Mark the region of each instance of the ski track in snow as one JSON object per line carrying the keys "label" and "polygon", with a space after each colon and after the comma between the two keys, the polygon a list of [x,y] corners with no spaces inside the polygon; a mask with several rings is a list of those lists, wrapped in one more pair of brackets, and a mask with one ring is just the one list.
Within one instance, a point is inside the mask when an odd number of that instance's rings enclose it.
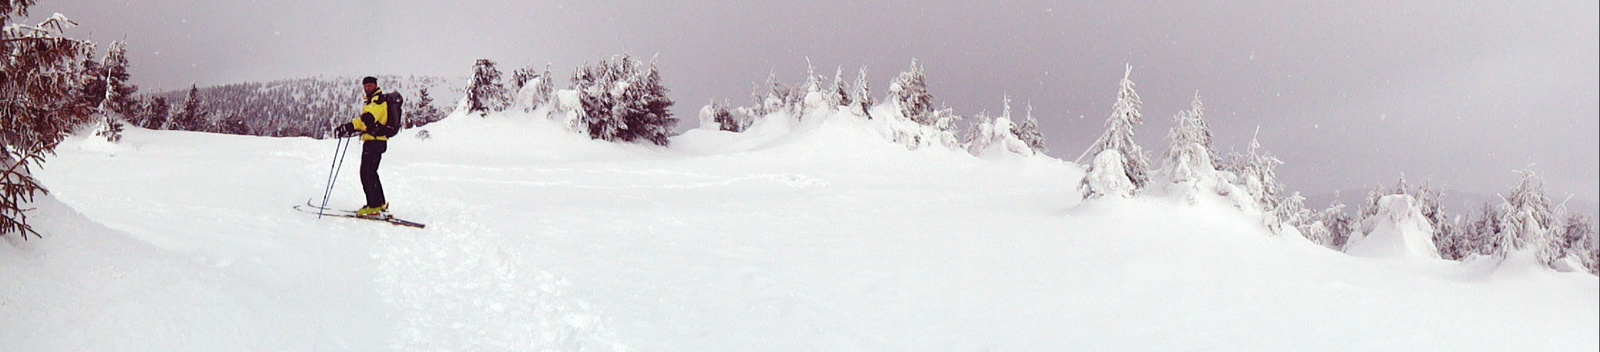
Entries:
{"label": "ski track in snow", "polygon": [[[961,154],[865,142],[829,123],[771,142],[741,141],[730,134],[690,131],[671,150],[597,142],[527,121],[455,117],[429,126],[433,139],[396,138],[380,171],[396,216],[428,224],[426,230],[309,215],[288,208],[322,195],[333,141],[225,136],[132,129],[116,147],[71,140],[37,173],[54,194],[39,203],[46,239],[0,245],[0,350],[325,350],[550,351],[1213,350],[1596,350],[1600,290],[1593,275],[1552,272],[1510,264],[1352,257],[1305,242],[1273,236],[1231,207],[1195,207],[1160,198],[1078,203],[1079,168],[1053,159],[982,160]],[[346,161],[330,206],[352,208],[362,200],[353,158]]]}
{"label": "ski track in snow", "polygon": [[378,280],[387,296],[385,302],[400,309],[396,340],[391,346],[397,350],[519,350],[534,346],[555,350],[574,351],[624,350],[590,306],[565,294],[563,288],[570,284],[547,272],[529,267],[520,253],[501,243],[502,236],[476,222],[468,214],[480,213],[461,207],[445,208],[434,206],[431,208],[461,215],[429,225],[432,230],[424,237],[414,233],[385,232],[379,235],[384,245],[372,256],[379,261]]}

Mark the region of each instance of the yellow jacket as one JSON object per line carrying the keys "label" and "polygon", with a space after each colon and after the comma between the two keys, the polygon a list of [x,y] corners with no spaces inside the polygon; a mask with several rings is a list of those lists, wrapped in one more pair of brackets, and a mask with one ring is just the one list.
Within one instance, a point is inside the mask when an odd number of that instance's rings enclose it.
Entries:
{"label": "yellow jacket", "polygon": [[351,121],[352,127],[358,131],[362,131],[361,140],[388,140],[386,136],[371,134],[368,127],[372,125],[386,125],[388,120],[387,111],[387,103],[383,98],[383,92],[379,88],[365,98],[366,101],[359,116]]}

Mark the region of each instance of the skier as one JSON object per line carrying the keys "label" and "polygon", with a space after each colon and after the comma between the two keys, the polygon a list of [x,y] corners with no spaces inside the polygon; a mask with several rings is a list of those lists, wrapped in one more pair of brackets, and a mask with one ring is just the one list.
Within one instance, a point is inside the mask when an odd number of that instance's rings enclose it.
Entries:
{"label": "skier", "polygon": [[387,149],[387,138],[395,133],[389,123],[387,102],[377,84],[377,78],[368,76],[362,79],[362,85],[366,95],[364,99],[365,103],[359,116],[348,123],[338,126],[339,135],[348,136],[359,133],[363,143],[359,173],[366,199],[365,206],[356,211],[358,216],[381,217],[387,214],[388,207],[377,171],[383,154]]}

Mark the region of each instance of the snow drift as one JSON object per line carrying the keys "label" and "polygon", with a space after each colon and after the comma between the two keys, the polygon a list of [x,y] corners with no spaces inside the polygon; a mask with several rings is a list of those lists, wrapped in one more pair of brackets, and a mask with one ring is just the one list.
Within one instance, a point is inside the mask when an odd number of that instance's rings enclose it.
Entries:
{"label": "snow drift", "polygon": [[1380,258],[1405,257],[1428,258],[1440,259],[1437,248],[1432,239],[1433,229],[1429,222],[1421,213],[1413,197],[1402,194],[1383,196],[1378,202],[1379,206],[1378,215],[1368,221],[1375,221],[1372,232],[1362,235],[1358,233],[1351,236],[1346,245],[1345,252],[1353,255]]}

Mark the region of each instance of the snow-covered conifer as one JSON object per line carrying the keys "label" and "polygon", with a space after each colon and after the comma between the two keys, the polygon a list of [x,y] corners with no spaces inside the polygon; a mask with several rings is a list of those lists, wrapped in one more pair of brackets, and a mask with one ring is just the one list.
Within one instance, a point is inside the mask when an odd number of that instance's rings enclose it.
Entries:
{"label": "snow-covered conifer", "polygon": [[1163,171],[1168,180],[1175,183],[1188,182],[1212,175],[1218,166],[1215,162],[1218,158],[1210,145],[1210,132],[1203,118],[1203,109],[1198,95],[1196,95],[1189,110],[1182,111],[1174,117],[1174,126],[1169,130],[1168,137],[1170,141],[1169,147],[1165,154]]}
{"label": "snow-covered conifer", "polygon": [[699,118],[700,118],[701,129],[735,132],[742,132],[746,126],[731,112],[726,104],[718,104],[713,101],[701,109]]}
{"label": "snow-covered conifer", "polygon": [[113,42],[99,66],[101,71],[94,73],[98,76],[95,81],[100,84],[101,98],[96,104],[96,109],[103,119],[99,130],[94,133],[112,142],[120,141],[122,131],[124,126],[123,121],[131,116],[136,105],[132,95],[137,92],[137,87],[127,83],[131,76],[128,71],[129,64],[125,54],[125,44],[121,42]]}
{"label": "snow-covered conifer", "polygon": [[466,89],[466,97],[468,112],[484,113],[504,110],[508,97],[506,88],[501,82],[501,74],[494,61],[487,59],[479,59],[475,62],[473,77]]}
{"label": "snow-covered conifer", "polygon": [[985,111],[973,117],[974,121],[967,130],[968,132],[961,141],[969,152],[976,156],[984,156],[1002,152],[1026,156],[1032,156],[1040,153],[1015,133],[1019,129],[1012,120],[1009,96],[1004,95],[1001,116],[989,117]]}
{"label": "snow-covered conifer", "polygon": [[972,121],[962,139],[963,144],[965,144],[968,152],[974,155],[981,155],[990,145],[993,139],[994,118],[987,116],[987,112],[981,112],[972,117]]}
{"label": "snow-covered conifer", "polygon": [[660,84],[659,71],[653,59],[648,65],[624,53],[591,66],[582,66],[575,70],[572,78],[573,90],[578,92],[582,113],[579,122],[592,138],[613,141],[628,141],[646,140],[659,145],[666,145],[678,120],[672,117],[669,109],[673,102],[666,97],[667,89]]}
{"label": "snow-covered conifer", "polygon": [[907,71],[903,72],[895,78],[888,89],[890,99],[899,104],[899,110],[902,116],[913,121],[926,126],[935,126],[938,122],[932,96],[928,91],[923,67],[913,60]]}
{"label": "snow-covered conifer", "polygon": [[848,87],[842,76],[842,67],[836,68],[836,73],[830,86],[824,92],[824,100],[833,107],[844,106],[850,106],[852,101]]}
{"label": "snow-covered conifer", "polygon": [[191,88],[187,94],[183,103],[172,117],[172,121],[169,127],[170,129],[188,131],[206,131],[211,127],[208,119],[210,112],[206,107],[200,96],[200,92],[196,85],[191,85]]}
{"label": "snow-covered conifer", "polygon": [[767,91],[765,95],[761,96],[759,103],[766,113],[770,113],[782,111],[788,111],[790,96],[793,92],[791,88],[778,79],[775,72],[769,72],[769,76],[766,81]]}
{"label": "snow-covered conifer", "polygon": [[151,129],[170,129],[171,120],[171,111],[172,107],[165,97],[159,96],[150,96],[147,103],[143,104],[142,118],[141,119],[144,123],[143,127]]}
{"label": "snow-covered conifer", "polygon": [[1327,247],[1335,249],[1342,248],[1354,229],[1353,222],[1349,214],[1345,212],[1346,205],[1336,200],[1330,204],[1330,207],[1321,211],[1318,217],[1319,221],[1323,224],[1327,231],[1328,235],[1326,243],[1318,243]]}
{"label": "snow-covered conifer", "polygon": [[1465,244],[1466,250],[1463,254],[1493,255],[1500,252],[1501,244],[1499,235],[1502,230],[1500,210],[1487,201],[1482,206],[1475,220],[1468,224],[1464,230]]}
{"label": "snow-covered conifer", "polygon": [[1517,170],[1521,177],[1517,184],[1504,199],[1500,211],[1502,228],[1499,236],[1500,248],[1496,255],[1502,257],[1508,253],[1520,250],[1538,250],[1540,258],[1544,263],[1548,264],[1559,258],[1552,258],[1556,253],[1551,252],[1546,248],[1548,232],[1554,228],[1555,217],[1551,209],[1550,202],[1544,192],[1542,182],[1532,170]]}
{"label": "snow-covered conifer", "polygon": [[553,93],[553,84],[548,63],[541,71],[531,66],[518,69],[512,74],[509,92],[513,94],[509,104],[525,111],[531,111],[547,103]]}
{"label": "snow-covered conifer", "polygon": [[1442,258],[1449,260],[1460,260],[1473,253],[1470,248],[1470,240],[1462,229],[1464,228],[1458,216],[1454,218],[1448,218],[1442,221],[1434,223],[1435,231],[1433,239]]}
{"label": "snow-covered conifer", "polygon": [[138,87],[129,83],[131,75],[128,71],[130,67],[129,61],[126,57],[126,43],[115,40],[111,45],[101,63],[101,67],[105,84],[105,94],[99,105],[99,109],[122,116],[131,115],[135,106],[134,95],[137,91]]}
{"label": "snow-covered conifer", "polygon": [[1282,198],[1283,186],[1276,178],[1274,169],[1283,162],[1260,149],[1259,140],[1253,138],[1245,155],[1234,154],[1228,169],[1235,174],[1235,185],[1251,196],[1254,208],[1261,211],[1270,227],[1283,219],[1277,217],[1283,213],[1279,209]]}
{"label": "snow-covered conifer", "polygon": [[867,71],[865,66],[859,69],[858,74],[854,82],[851,86],[854,89],[851,98],[855,111],[857,111],[869,119],[871,119],[870,109],[876,104],[876,100],[871,95],[870,83],[867,77]]}
{"label": "snow-covered conifer", "polygon": [[416,102],[409,105],[411,105],[405,113],[404,128],[412,128],[422,126],[437,121],[443,117],[443,112],[437,107],[433,105],[434,100],[429,92],[428,87],[420,87],[417,94]]}
{"label": "snow-covered conifer", "polygon": [[519,91],[536,78],[539,77],[539,71],[532,66],[524,66],[513,71],[509,81],[510,91],[516,92]]}
{"label": "snow-covered conifer", "polygon": [[808,57],[807,62],[807,72],[805,81],[799,86],[795,88],[796,92],[791,95],[791,106],[797,119],[807,110],[821,107],[819,106],[809,106],[809,104],[822,103],[821,101],[813,102],[806,101],[814,96],[818,99],[823,99],[822,95],[824,89],[822,81],[823,78],[815,73],[815,69]]}
{"label": "snow-covered conifer", "polygon": [[246,123],[240,118],[227,118],[216,122],[215,131],[217,133],[239,135],[250,135],[250,130]]}
{"label": "snow-covered conifer", "polygon": [[647,64],[634,64],[636,74],[633,83],[628,87],[630,91],[626,116],[633,136],[627,140],[643,139],[659,145],[668,145],[668,137],[676,134],[674,129],[678,120],[673,117],[670,108],[674,103],[667,95],[669,89],[662,85],[660,74],[656,61],[652,58]]}
{"label": "snow-covered conifer", "polygon": [[1600,253],[1597,249],[1595,237],[1596,230],[1594,220],[1588,216],[1582,214],[1572,213],[1562,224],[1559,235],[1554,237],[1555,246],[1561,249],[1561,258],[1575,258],[1584,269],[1592,273],[1596,273],[1597,263],[1600,259],[1595,256]]}
{"label": "snow-covered conifer", "polygon": [[1034,109],[1030,102],[1026,107],[1026,114],[1022,123],[1015,125],[1010,132],[1023,142],[1037,154],[1043,154],[1049,150],[1045,145],[1045,140],[1038,128],[1038,122],[1032,113]]}
{"label": "snow-covered conifer", "polygon": [[[1118,169],[1125,173],[1124,177],[1134,186],[1134,193],[1143,188],[1148,184],[1149,163],[1144,152],[1133,140],[1134,126],[1143,123],[1138,109],[1141,104],[1140,99],[1134,89],[1134,84],[1129,78],[1132,72],[1129,65],[1121,82],[1117,100],[1113,108],[1113,112],[1106,122],[1107,130],[1084,154],[1093,155],[1098,159],[1105,150],[1116,150],[1124,165]],[[1087,179],[1079,186],[1085,193],[1085,198],[1098,197],[1087,184]],[[1086,171],[1090,173],[1094,172],[1099,163],[1091,163]]]}
{"label": "snow-covered conifer", "polygon": [[546,104],[552,99],[554,92],[554,77],[550,70],[550,64],[546,65],[539,75],[536,84],[532,86],[533,92],[531,93],[532,99],[531,103],[535,106]]}
{"label": "snow-covered conifer", "polygon": [[1119,197],[1124,198],[1133,196],[1136,186],[1127,176],[1127,172],[1123,169],[1127,164],[1119,150],[1115,149],[1105,149],[1096,155],[1086,173],[1080,186],[1084,193],[1084,200],[1105,197]]}
{"label": "snow-covered conifer", "polygon": [[1319,244],[1331,243],[1333,235],[1327,224],[1320,219],[1320,213],[1309,209],[1304,204],[1305,197],[1301,196],[1299,192],[1295,192],[1281,201],[1282,205],[1278,211],[1280,215],[1280,226],[1293,226],[1307,239]]}
{"label": "snow-covered conifer", "polygon": [[[0,29],[0,100],[7,103],[0,112],[0,153],[0,235],[16,232],[26,239],[28,235],[39,236],[27,222],[28,204],[36,193],[45,192],[45,188],[32,177],[30,168],[41,163],[70,131],[88,121],[94,106],[84,102],[79,84],[87,79],[80,63],[90,57],[91,42],[64,37],[63,31],[77,24],[58,13],[37,25],[8,24]],[[0,24],[8,23],[12,16],[27,17],[27,10],[34,1],[0,1]]]}

